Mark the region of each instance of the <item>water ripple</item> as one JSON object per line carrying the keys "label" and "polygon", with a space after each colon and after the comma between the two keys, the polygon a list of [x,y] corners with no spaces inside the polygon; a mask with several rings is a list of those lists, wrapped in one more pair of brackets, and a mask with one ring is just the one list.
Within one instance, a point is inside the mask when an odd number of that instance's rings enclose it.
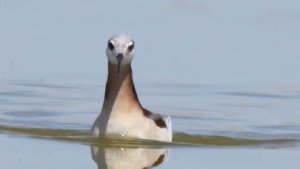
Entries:
{"label": "water ripple", "polygon": [[27,128],[7,126],[0,126],[0,132],[5,133],[12,133],[32,137],[48,139],[53,140],[58,140],[74,142],[82,143],[90,145],[112,146],[131,147],[149,147],[153,148],[155,147],[178,146],[258,146],[260,147],[265,145],[267,147],[274,145],[291,145],[300,143],[299,139],[284,138],[262,139],[233,138],[224,136],[212,135],[192,135],[184,133],[175,133],[173,136],[173,143],[154,141],[151,140],[135,139],[114,136],[110,136],[105,138],[93,138],[89,137],[89,130],[53,129],[31,128]]}

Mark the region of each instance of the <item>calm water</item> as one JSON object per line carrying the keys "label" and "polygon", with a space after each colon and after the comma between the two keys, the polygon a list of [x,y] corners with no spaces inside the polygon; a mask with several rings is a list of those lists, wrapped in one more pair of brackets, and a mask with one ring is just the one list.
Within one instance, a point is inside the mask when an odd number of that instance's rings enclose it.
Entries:
{"label": "calm water", "polygon": [[88,137],[88,131],[99,112],[103,98],[104,83],[97,80],[80,77],[74,78],[66,77],[66,79],[29,81],[1,81],[0,86],[0,150],[1,168],[51,168],[55,167],[76,168],[111,168],[143,168],[153,166],[160,168],[218,168],[226,166],[226,168],[276,168],[299,168],[300,122],[300,86],[286,85],[213,85],[157,83],[137,82],[137,89],[139,93],[140,99],[144,106],[162,114],[171,115],[174,129],[174,142],[170,144],[141,140],[122,140],[115,138],[96,140]]}
{"label": "calm water", "polygon": [[[294,0],[285,1],[281,0],[248,1],[232,0],[223,1],[217,0],[113,1],[83,0],[26,0],[0,0],[0,169],[67,168],[77,169],[88,168],[146,168],[152,166],[159,168],[195,168],[298,169],[300,153],[300,59],[299,55],[300,33],[300,1]],[[170,144],[140,140],[122,140],[118,138],[109,138],[98,140],[89,138],[87,133],[99,112],[102,104],[106,72],[106,63],[105,50],[108,38],[117,33],[126,33],[133,36],[136,45],[135,57],[133,62],[134,78],[139,96],[143,106],[155,112],[172,116],[175,140]]]}

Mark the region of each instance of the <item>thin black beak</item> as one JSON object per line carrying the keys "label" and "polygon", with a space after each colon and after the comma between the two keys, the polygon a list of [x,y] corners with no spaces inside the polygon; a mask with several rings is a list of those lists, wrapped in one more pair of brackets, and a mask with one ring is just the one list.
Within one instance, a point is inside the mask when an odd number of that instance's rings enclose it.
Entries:
{"label": "thin black beak", "polygon": [[122,54],[119,54],[115,57],[117,57],[117,74],[119,75],[121,67],[121,63],[124,57]]}

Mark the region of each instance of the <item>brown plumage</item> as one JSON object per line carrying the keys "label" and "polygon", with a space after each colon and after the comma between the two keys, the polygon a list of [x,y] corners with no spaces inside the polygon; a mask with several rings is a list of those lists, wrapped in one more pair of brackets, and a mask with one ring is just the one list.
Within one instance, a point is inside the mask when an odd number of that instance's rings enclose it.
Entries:
{"label": "brown plumage", "polygon": [[[170,118],[168,118],[168,125],[160,114],[155,114],[144,108],[142,106],[139,101],[133,81],[131,65],[132,53],[132,49],[133,42],[127,36],[115,36],[109,42],[107,51],[108,61],[108,74],[103,105],[100,116],[96,120],[92,128],[92,136],[98,136],[110,134],[154,140],[169,141],[172,139],[171,124]],[[131,47],[128,52],[128,45]],[[114,58],[117,56],[118,59]]]}

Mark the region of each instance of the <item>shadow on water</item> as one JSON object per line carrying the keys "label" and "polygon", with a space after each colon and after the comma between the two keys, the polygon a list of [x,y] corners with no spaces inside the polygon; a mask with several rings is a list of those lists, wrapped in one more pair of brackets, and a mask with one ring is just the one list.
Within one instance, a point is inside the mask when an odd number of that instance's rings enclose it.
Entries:
{"label": "shadow on water", "polygon": [[233,146],[253,146],[278,147],[297,144],[300,143],[300,139],[288,139],[284,138],[270,139],[257,139],[235,138],[223,136],[214,135],[210,136],[202,135],[192,135],[184,133],[177,133],[173,134],[173,139],[172,143],[139,139],[122,138],[114,136],[110,136],[105,138],[93,138],[89,137],[89,130],[82,130],[60,129],[33,128],[27,128],[7,126],[0,125],[0,133],[13,133],[19,135],[21,135],[38,138],[42,138],[52,140],[58,140],[71,142],[75,142],[83,144],[98,146],[109,147],[119,147],[136,148],[140,147],[151,148],[172,147],[176,147],[199,146],[212,146],[224,147]]}
{"label": "shadow on water", "polygon": [[233,138],[221,136],[190,135],[183,133],[175,133],[173,136],[174,138],[172,143],[171,143],[138,139],[120,138],[112,136],[104,138],[93,138],[89,137],[89,130],[54,129],[38,128],[27,128],[7,126],[0,125],[0,133],[8,133],[17,135],[21,135],[29,137],[78,143],[88,145],[91,147],[91,157],[96,164],[98,169],[108,169],[112,168],[117,169],[134,168],[139,169],[152,168],[158,166],[163,163],[168,155],[168,149],[172,147],[192,147],[196,146],[209,147],[219,147],[242,146],[276,147],[290,146],[294,144],[299,144],[300,140],[294,139],[279,139],[259,140],[249,139]]}
{"label": "shadow on water", "polygon": [[0,125],[0,133],[7,133],[32,137],[37,138],[53,140],[57,140],[73,142],[90,145],[91,149],[91,156],[94,161],[97,165],[98,169],[107,169],[112,168],[117,169],[134,168],[139,169],[152,168],[162,164],[168,151],[165,146],[167,146],[161,143],[142,140],[112,138],[103,138],[95,139],[88,137],[88,130],[76,130],[54,129],[28,128],[21,128],[8,126],[4,126]]}

